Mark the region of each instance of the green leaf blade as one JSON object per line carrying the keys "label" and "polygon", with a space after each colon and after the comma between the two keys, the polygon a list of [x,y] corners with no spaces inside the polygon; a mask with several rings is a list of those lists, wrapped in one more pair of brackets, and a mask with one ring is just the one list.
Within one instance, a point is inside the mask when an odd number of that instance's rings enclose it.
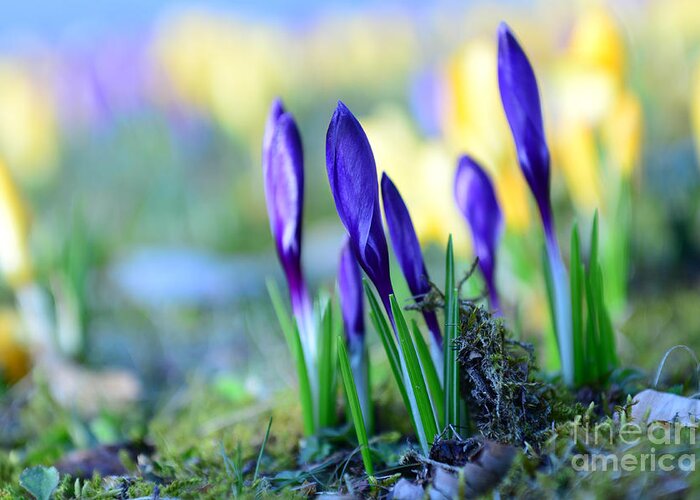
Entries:
{"label": "green leaf blade", "polygon": [[429,446],[437,434],[437,420],[434,414],[426,382],[403,313],[394,296],[390,295],[390,300],[393,314],[395,319],[401,352],[403,356],[403,360],[410,384],[407,388],[408,395],[414,399],[419,414],[414,416],[414,420],[424,452],[429,452]]}
{"label": "green leaf blade", "polygon": [[420,331],[416,322],[412,321],[411,323],[414,342],[430,393],[434,411],[437,419],[439,428],[445,428],[445,411],[444,392],[428,346]]}
{"label": "green leaf blade", "polygon": [[364,466],[367,473],[370,477],[374,476],[374,471],[367,434],[356,386],[354,380],[346,347],[342,339],[338,336],[337,343],[337,348],[339,365],[342,378],[351,412],[351,416],[353,421],[359,445]]}
{"label": "green leaf blade", "polygon": [[445,312],[444,364],[444,381],[445,421],[446,425],[460,426],[459,410],[460,406],[459,389],[459,372],[457,362],[457,353],[453,346],[458,334],[459,308],[458,291],[455,286],[454,258],[452,237],[450,236],[447,247],[446,256]]}

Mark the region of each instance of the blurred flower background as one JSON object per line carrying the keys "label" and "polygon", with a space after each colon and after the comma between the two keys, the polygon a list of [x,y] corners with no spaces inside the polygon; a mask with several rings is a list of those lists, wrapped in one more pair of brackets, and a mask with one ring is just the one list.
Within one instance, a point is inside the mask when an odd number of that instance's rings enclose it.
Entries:
{"label": "blurred flower background", "polygon": [[[466,269],[473,258],[465,224],[454,202],[452,185],[459,155],[470,153],[493,177],[506,228],[497,273],[505,317],[527,338],[541,344],[550,325],[541,275],[541,238],[535,209],[518,165],[498,92],[495,33],[499,21],[507,20],[527,48],[542,88],[544,119],[553,156],[553,201],[563,242],[575,220],[586,229],[598,209],[607,290],[625,361],[651,370],[667,348],[678,342],[700,346],[696,313],[700,298],[700,22],[694,0],[438,2],[236,2],[93,2],[70,0],[57,5],[39,0],[6,7],[0,26],[0,260],[3,278],[0,309],[0,368],[6,385],[21,379],[34,361],[55,350],[90,367],[117,366],[137,373],[148,399],[157,388],[201,375],[259,395],[288,382],[292,362],[276,363],[273,370],[259,369],[271,356],[288,357],[264,292],[265,278],[280,276],[269,231],[262,184],[261,147],[265,119],[272,99],[280,95],[298,120],[305,148],[306,188],[304,259],[312,283],[333,286],[343,236],[325,176],[325,131],[338,98],[352,107],[368,133],[380,173],[386,171],[403,195],[428,258],[428,268],[439,284],[445,242],[452,232],[461,268]],[[408,299],[407,286],[399,284],[397,292]],[[49,346],[32,353],[35,341]]]}

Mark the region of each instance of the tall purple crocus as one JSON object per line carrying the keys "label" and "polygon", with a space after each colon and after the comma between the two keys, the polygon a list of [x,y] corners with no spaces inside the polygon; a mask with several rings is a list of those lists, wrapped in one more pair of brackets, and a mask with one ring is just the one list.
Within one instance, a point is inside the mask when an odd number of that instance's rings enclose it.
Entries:
{"label": "tall purple crocus", "polygon": [[556,237],[550,199],[550,156],[545,137],[539,93],[536,78],[529,60],[510,29],[505,23],[501,23],[498,32],[498,72],[499,86],[503,107],[511,129],[521,169],[538,205],[544,229],[546,248],[553,290],[555,329],[557,333],[563,375],[567,383],[573,384],[573,346],[570,293],[567,272],[562,260]]}
{"label": "tall purple crocus", "polygon": [[351,365],[365,422],[369,425],[372,421],[369,398],[367,352],[364,340],[365,336],[364,309],[364,293],[363,289],[361,271],[349,242],[347,240],[341,251],[337,280],[339,298]]}
{"label": "tall purple crocus", "polygon": [[388,249],[381,218],[375,160],[367,137],[359,122],[346,106],[339,101],[328,128],[326,140],[326,158],[328,178],[338,214],[349,235],[349,243],[358,262],[376,288],[390,318],[394,322],[388,297],[394,293],[390,278]]}
{"label": "tall purple crocus", "polygon": [[307,361],[315,359],[315,336],[311,301],[301,268],[301,234],[304,190],[303,153],[300,135],[292,115],[286,112],[280,100],[276,99],[272,104],[264,133],[262,158],[265,194],[271,230],[276,246],[277,252],[287,280],[293,312],[298,323]]}
{"label": "tall purple crocus", "polygon": [[[409,288],[414,297],[422,297],[429,293],[431,288],[419,241],[406,205],[394,183],[384,172],[381,179],[381,189],[385,216],[391,238],[392,246]],[[431,335],[434,350],[439,353],[438,361],[442,360],[442,336],[436,314],[432,311],[424,310],[423,315]]]}
{"label": "tall purple crocus", "polygon": [[506,23],[501,23],[498,32],[498,74],[499,86],[503,107],[512,132],[521,169],[537,203],[545,229],[548,234],[553,232],[553,222],[550,198],[550,156],[545,136],[538,87],[534,72],[526,55]]}
{"label": "tall purple crocus", "polygon": [[481,166],[470,156],[465,155],[460,158],[455,178],[454,191],[456,203],[469,225],[475,253],[479,260],[479,266],[487,286],[491,308],[496,311],[500,310],[499,299],[495,282],[495,270],[498,245],[503,229],[503,217],[491,182],[488,176]]}

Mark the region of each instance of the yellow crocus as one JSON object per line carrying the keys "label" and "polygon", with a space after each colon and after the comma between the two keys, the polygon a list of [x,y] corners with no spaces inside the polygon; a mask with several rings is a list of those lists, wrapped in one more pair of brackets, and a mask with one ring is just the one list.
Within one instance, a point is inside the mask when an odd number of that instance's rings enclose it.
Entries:
{"label": "yellow crocus", "polygon": [[502,109],[497,78],[497,50],[493,41],[475,40],[468,44],[452,58],[444,72],[448,91],[446,113],[443,122],[446,136],[456,157],[459,153],[469,153],[492,174],[508,227],[521,232],[529,226],[530,218],[528,190],[516,160],[510,132]]}
{"label": "yellow crocus", "polygon": [[16,175],[31,179],[46,177],[55,169],[58,146],[58,128],[55,108],[47,88],[43,88],[19,61],[7,59],[0,61],[0,153],[11,165]]}
{"label": "yellow crocus", "polygon": [[231,18],[200,10],[185,10],[164,19],[156,33],[152,48],[153,57],[179,100],[209,114],[230,133],[257,141],[270,102],[274,96],[284,70],[285,59],[279,56],[279,45],[271,32],[260,27],[252,28]]}
{"label": "yellow crocus", "polygon": [[605,148],[609,151],[612,162],[620,171],[624,177],[630,177],[640,159],[643,123],[641,103],[636,95],[630,92],[623,92],[619,96],[606,119],[603,125],[603,136]]}
{"label": "yellow crocus", "polygon": [[[575,25],[564,56],[555,68],[552,80],[554,84],[557,108],[553,142],[555,146],[555,165],[562,168],[571,195],[576,205],[587,213],[596,208],[602,208],[606,197],[603,192],[603,178],[607,178],[608,172],[602,172],[601,156],[607,159],[610,166],[623,177],[629,177],[640,156],[642,125],[642,110],[638,97],[625,86],[626,55],[624,41],[620,28],[610,14],[603,7],[596,6],[584,12]],[[603,154],[599,155],[599,145]]]}
{"label": "yellow crocus", "polygon": [[691,104],[690,102],[692,126],[694,130],[696,154],[698,158],[698,164],[700,164],[700,64],[697,65],[695,72],[693,82],[693,88],[691,92]]}
{"label": "yellow crocus", "polygon": [[21,322],[15,312],[8,309],[2,309],[0,312],[0,378],[10,384],[17,382],[26,375],[30,368],[31,362],[27,349],[17,340],[17,333],[21,326]]}
{"label": "yellow crocus", "polygon": [[417,235],[423,243],[433,242],[439,245],[445,245],[449,235],[453,234],[456,245],[466,245],[466,230],[453,201],[453,186],[456,160],[442,143],[423,140],[417,136],[407,115],[401,110],[392,106],[385,106],[379,108],[371,115],[360,120],[372,147],[379,175],[384,171],[390,176],[401,193],[409,209]]}
{"label": "yellow crocus", "polygon": [[29,230],[29,217],[19,192],[5,163],[0,160],[0,242],[0,268],[9,284],[16,289],[20,288],[32,281],[32,267],[29,252],[28,238]]}
{"label": "yellow crocus", "polygon": [[616,79],[616,83],[621,84],[624,77],[624,67],[626,58],[624,43],[618,25],[606,9],[596,6],[584,12],[581,17],[575,25],[569,44],[569,56],[580,65],[592,69],[600,70]]}
{"label": "yellow crocus", "polygon": [[599,171],[600,167],[597,147],[592,129],[584,123],[567,123],[555,136],[556,154],[556,163],[561,167],[575,203],[586,211],[591,212],[598,208],[602,208],[602,201]]}

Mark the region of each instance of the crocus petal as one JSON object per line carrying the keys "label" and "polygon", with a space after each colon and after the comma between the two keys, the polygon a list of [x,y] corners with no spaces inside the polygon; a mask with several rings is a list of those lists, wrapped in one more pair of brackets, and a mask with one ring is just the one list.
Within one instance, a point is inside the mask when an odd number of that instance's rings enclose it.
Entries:
{"label": "crocus petal", "polygon": [[[431,288],[420,245],[408,210],[396,186],[387,175],[383,172],[381,182],[382,197],[385,215],[391,239],[393,249],[411,292],[413,296],[419,298],[429,293]],[[442,337],[436,316],[433,311],[422,311],[433,338],[433,340],[438,346],[442,346]]]}
{"label": "crocus petal", "polygon": [[547,232],[551,232],[552,221],[549,195],[550,189],[550,156],[545,137],[539,93],[536,78],[529,60],[510,29],[504,22],[500,24],[498,34],[498,76],[500,93],[505,113],[512,132],[520,165],[527,182],[535,197]]}
{"label": "crocus petal", "polygon": [[280,101],[276,100],[273,104],[269,116],[263,141],[263,170],[266,201],[271,230],[275,243],[277,252],[288,282],[293,311],[298,321],[302,335],[307,338],[310,347],[313,325],[311,303],[301,269],[301,237],[304,185],[303,158],[301,139],[295,122],[291,114],[285,112]]}
{"label": "crocus petal", "polygon": [[388,296],[394,292],[390,280],[388,250],[381,219],[375,160],[367,137],[359,122],[342,102],[339,102],[331,120],[326,137],[326,158],[328,178],[338,214],[349,235],[349,241],[357,260],[377,289],[390,315]]}
{"label": "crocus petal", "polygon": [[360,268],[348,241],[346,242],[341,251],[337,280],[338,286],[339,297],[345,330],[349,345],[362,341],[365,333],[364,320],[364,295]]}
{"label": "crocus petal", "polygon": [[266,123],[263,139],[263,165],[266,166],[265,159],[269,152],[273,134],[277,123],[281,115],[285,113],[285,110],[281,99],[275,98],[272,103],[271,106]]}
{"label": "crocus petal", "polygon": [[495,310],[499,310],[499,304],[495,281],[495,272],[496,258],[499,241],[503,230],[503,219],[493,186],[488,176],[481,166],[472,157],[464,155],[460,158],[455,178],[455,199],[458,207],[467,221],[470,228],[474,250],[479,260],[479,266],[488,288],[491,307]]}

